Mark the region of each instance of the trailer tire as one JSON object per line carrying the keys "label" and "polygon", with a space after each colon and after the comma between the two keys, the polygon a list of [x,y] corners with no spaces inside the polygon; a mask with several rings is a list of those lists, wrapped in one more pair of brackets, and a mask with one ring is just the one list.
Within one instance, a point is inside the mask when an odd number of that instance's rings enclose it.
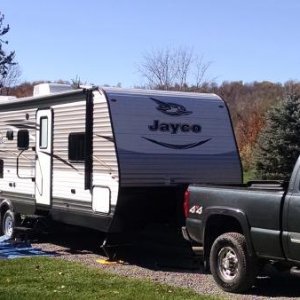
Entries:
{"label": "trailer tire", "polygon": [[214,279],[219,286],[224,290],[228,292],[239,293],[246,291],[253,285],[257,274],[257,265],[254,259],[251,258],[248,253],[247,246],[245,238],[242,234],[234,232],[228,232],[217,237],[212,246],[210,253],[210,268]]}
{"label": "trailer tire", "polygon": [[15,234],[15,230],[16,218],[15,214],[10,210],[8,209],[4,214],[1,221],[1,229],[2,233],[11,239],[14,238]]}

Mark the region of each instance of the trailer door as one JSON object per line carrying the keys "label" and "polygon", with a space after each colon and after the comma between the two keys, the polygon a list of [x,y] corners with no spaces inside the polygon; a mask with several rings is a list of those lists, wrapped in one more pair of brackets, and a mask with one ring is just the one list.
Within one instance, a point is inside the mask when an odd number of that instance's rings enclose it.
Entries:
{"label": "trailer door", "polygon": [[36,200],[36,204],[47,205],[48,207],[51,203],[52,179],[52,131],[53,115],[51,109],[45,109],[41,110],[38,110],[36,116],[37,120],[36,143],[36,173],[35,181],[36,185],[35,192]]}

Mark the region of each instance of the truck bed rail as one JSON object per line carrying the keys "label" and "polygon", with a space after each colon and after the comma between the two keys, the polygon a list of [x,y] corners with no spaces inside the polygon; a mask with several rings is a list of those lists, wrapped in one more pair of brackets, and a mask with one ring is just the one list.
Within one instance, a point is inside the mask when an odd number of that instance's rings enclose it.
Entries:
{"label": "truck bed rail", "polygon": [[247,182],[247,187],[251,188],[252,189],[283,189],[287,188],[288,184],[288,182],[283,180],[255,180]]}

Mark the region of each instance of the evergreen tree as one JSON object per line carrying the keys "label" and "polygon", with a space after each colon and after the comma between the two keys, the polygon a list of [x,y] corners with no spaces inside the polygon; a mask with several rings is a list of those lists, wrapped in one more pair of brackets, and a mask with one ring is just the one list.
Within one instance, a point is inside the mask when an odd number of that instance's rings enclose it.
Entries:
{"label": "evergreen tree", "polygon": [[256,150],[254,154],[254,161],[257,175],[263,179],[280,179],[287,180],[289,179],[295,163],[300,153],[300,95],[288,95],[275,107],[267,113],[266,125],[259,136]]}
{"label": "evergreen tree", "polygon": [[10,53],[6,53],[3,48],[3,45],[8,44],[8,40],[3,39],[4,35],[8,32],[10,28],[9,25],[4,26],[6,25],[3,24],[4,20],[4,16],[5,15],[0,12],[0,79],[2,79],[6,77],[8,73],[9,69],[10,66],[16,64],[14,61],[15,56],[15,52],[11,51]]}

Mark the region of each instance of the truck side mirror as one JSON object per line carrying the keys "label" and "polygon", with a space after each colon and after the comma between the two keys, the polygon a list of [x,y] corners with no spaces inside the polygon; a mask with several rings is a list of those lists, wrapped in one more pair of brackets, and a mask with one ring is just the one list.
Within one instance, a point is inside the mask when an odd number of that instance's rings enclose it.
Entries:
{"label": "truck side mirror", "polygon": [[18,150],[27,150],[29,147],[29,134],[28,130],[20,130],[18,131],[17,140],[17,144]]}

